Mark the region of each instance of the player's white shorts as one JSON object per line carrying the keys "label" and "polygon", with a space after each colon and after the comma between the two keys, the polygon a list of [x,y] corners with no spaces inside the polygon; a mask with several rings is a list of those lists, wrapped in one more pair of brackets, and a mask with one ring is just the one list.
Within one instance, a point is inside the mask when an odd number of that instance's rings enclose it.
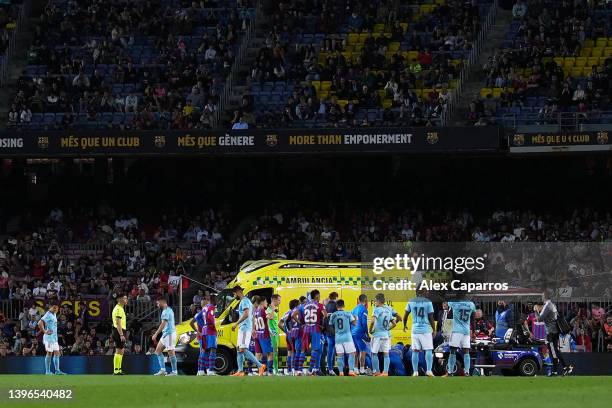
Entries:
{"label": "player's white shorts", "polygon": [[335,349],[337,354],[346,354],[355,353],[356,349],[354,343],[351,341],[347,342],[341,343],[336,343],[335,345]]}
{"label": "player's white shorts", "polygon": [[251,330],[240,330],[239,328],[238,332],[237,345],[238,348],[249,349],[251,340],[252,332]]}
{"label": "player's white shorts", "polygon": [[161,339],[162,344],[164,345],[164,349],[167,351],[175,350],[177,335],[176,337],[176,332],[175,332],[168,335],[164,335]]}
{"label": "player's white shorts", "polygon": [[412,333],[411,336],[412,342],[411,346],[412,350],[434,350],[433,344],[433,340],[432,333]]}
{"label": "player's white shorts", "polygon": [[460,348],[465,349],[469,349],[471,346],[471,339],[469,334],[464,334],[452,332],[449,344],[452,347]]}
{"label": "player's white shorts", "polygon": [[371,349],[372,353],[380,353],[378,352],[388,353],[390,350],[390,338],[383,338],[373,337],[371,341]]}
{"label": "player's white shorts", "polygon": [[43,341],[46,352],[51,352],[58,351],[60,350],[58,342],[55,342]]}

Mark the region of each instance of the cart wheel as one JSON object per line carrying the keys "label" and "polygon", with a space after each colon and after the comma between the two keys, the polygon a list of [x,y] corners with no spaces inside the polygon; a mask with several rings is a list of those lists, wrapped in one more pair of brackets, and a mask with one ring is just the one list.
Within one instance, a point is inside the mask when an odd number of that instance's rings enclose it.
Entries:
{"label": "cart wheel", "polygon": [[537,370],[537,364],[533,359],[529,358],[522,360],[519,364],[517,369],[520,376],[533,376],[536,374]]}

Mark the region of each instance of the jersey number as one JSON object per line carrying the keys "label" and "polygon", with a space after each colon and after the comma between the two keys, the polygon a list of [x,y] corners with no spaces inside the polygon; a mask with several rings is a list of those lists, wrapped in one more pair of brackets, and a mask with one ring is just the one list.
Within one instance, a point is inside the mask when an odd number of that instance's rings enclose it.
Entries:
{"label": "jersey number", "polygon": [[259,316],[254,319],[255,325],[256,330],[261,331],[263,331],[265,328],[264,320],[263,317]]}
{"label": "jersey number", "polygon": [[343,331],[343,326],[344,324],[342,319],[338,319],[340,320],[336,320],[336,324],[338,329],[338,331]]}
{"label": "jersey number", "polygon": [[311,309],[306,309],[304,312],[304,322],[308,324],[316,324],[317,322],[317,310]]}
{"label": "jersey number", "polygon": [[382,320],[382,325],[385,330],[387,330],[389,327],[389,319],[390,318],[386,317]]}
{"label": "jersey number", "polygon": [[469,310],[462,309],[461,311],[460,309],[460,320],[464,322],[468,322],[470,318],[470,314],[471,314]]}
{"label": "jersey number", "polygon": [[422,318],[426,317],[425,316],[424,308],[422,307],[417,307],[416,309],[416,313],[417,317]]}

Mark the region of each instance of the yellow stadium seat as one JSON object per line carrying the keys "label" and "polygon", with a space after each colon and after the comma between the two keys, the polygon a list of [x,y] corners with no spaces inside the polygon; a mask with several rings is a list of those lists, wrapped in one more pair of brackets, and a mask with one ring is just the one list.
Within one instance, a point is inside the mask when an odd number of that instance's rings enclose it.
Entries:
{"label": "yellow stadium seat", "polygon": [[441,5],[445,4],[445,1],[447,0],[435,0],[435,3],[439,5]]}
{"label": "yellow stadium seat", "polygon": [[596,47],[592,49],[591,57],[601,57],[603,53],[603,48],[597,47]]}
{"label": "yellow stadium seat", "polygon": [[397,52],[398,51],[400,47],[400,43],[398,42],[390,42],[389,45],[388,50],[393,52]]}
{"label": "yellow stadium seat", "polygon": [[331,86],[331,81],[321,81],[321,90],[327,92],[330,90]]}
{"label": "yellow stadium seat", "polygon": [[363,44],[367,38],[368,36],[368,34],[366,33],[360,33],[358,43]]}
{"label": "yellow stadium seat", "polygon": [[494,88],[493,89],[493,97],[496,98],[500,98],[502,92],[502,88],[496,88],[498,87]]}
{"label": "yellow stadium seat", "polygon": [[408,51],[408,55],[407,57],[409,61],[412,61],[414,59],[418,59],[418,51],[417,51],[411,50],[413,51]]}
{"label": "yellow stadium seat", "polygon": [[583,67],[586,65],[586,61],[587,61],[586,57],[577,57],[575,60],[574,67]]}
{"label": "yellow stadium seat", "polygon": [[480,96],[483,98],[484,98],[488,97],[486,96],[493,93],[492,89],[490,88],[481,88],[480,92]]}
{"label": "yellow stadium seat", "polygon": [[382,99],[386,98],[386,91],[383,89],[379,89],[377,92],[380,99]]}
{"label": "yellow stadium seat", "polygon": [[607,59],[608,58],[612,56],[612,47],[607,47],[604,49],[603,56],[603,57]]}
{"label": "yellow stadium seat", "polygon": [[583,48],[580,53],[580,56],[583,57],[589,57],[591,56],[592,48],[588,47],[589,48]]}
{"label": "yellow stadium seat", "polygon": [[360,36],[356,33],[349,33],[347,39],[347,43],[350,44],[354,44],[358,43],[359,37]]}
{"label": "yellow stadium seat", "polygon": [[574,77],[581,77],[583,73],[583,67],[573,67],[571,71],[571,76]]}
{"label": "yellow stadium seat", "polygon": [[318,56],[318,62],[321,64],[325,64],[326,60],[328,56],[329,55],[325,52],[320,52]]}
{"label": "yellow stadium seat", "polygon": [[352,57],[352,52],[349,52],[345,51],[341,53],[344,57],[347,62],[350,61],[351,61]]}
{"label": "yellow stadium seat", "polygon": [[388,99],[384,99],[382,102],[383,109],[384,108],[391,108],[392,106],[392,100]]}
{"label": "yellow stadium seat", "polygon": [[319,97],[320,99],[324,99],[329,97],[329,92],[323,91],[322,90],[318,92]]}
{"label": "yellow stadium seat", "polygon": [[565,64],[563,65],[569,65],[574,66],[575,62],[575,57],[565,57],[564,60]]}
{"label": "yellow stadium seat", "polygon": [[524,70],[524,74],[526,77],[530,77],[532,75],[533,71],[531,68],[527,68]]}
{"label": "yellow stadium seat", "polygon": [[583,47],[587,48],[591,48],[594,47],[595,43],[593,39],[585,39],[584,44],[583,42]]}
{"label": "yellow stadium seat", "polygon": [[587,66],[590,68],[595,65],[598,65],[599,63],[599,57],[589,57],[587,60]]}
{"label": "yellow stadium seat", "polygon": [[337,100],[338,105],[342,108],[343,108],[347,105],[349,101],[347,100]]}
{"label": "yellow stadium seat", "polygon": [[354,47],[354,52],[361,53],[363,49],[363,44],[356,44]]}
{"label": "yellow stadium seat", "polygon": [[605,37],[599,37],[601,38],[597,38],[596,43],[596,47],[600,48],[600,47],[602,48],[606,46],[608,42],[608,39]]}
{"label": "yellow stadium seat", "polygon": [[404,22],[401,22],[400,25],[403,28],[404,32],[407,31],[408,27],[408,23]]}
{"label": "yellow stadium seat", "polygon": [[385,24],[375,24],[374,27],[374,32],[384,32],[385,28]]}
{"label": "yellow stadium seat", "polygon": [[354,50],[354,45],[347,45],[344,47],[344,51],[347,52],[353,52]]}
{"label": "yellow stadium seat", "polygon": [[315,88],[317,92],[321,89],[321,82],[319,81],[312,81],[312,84],[314,88]]}
{"label": "yellow stadium seat", "polygon": [[452,79],[450,82],[450,88],[452,89],[456,89],[458,85],[458,80],[456,79]]}
{"label": "yellow stadium seat", "polygon": [[422,97],[422,89],[418,88],[419,89],[415,89],[413,90],[415,94],[419,97]]}
{"label": "yellow stadium seat", "polygon": [[433,92],[433,89],[429,88],[423,88],[422,91],[422,97],[426,99],[429,99],[429,94]]}
{"label": "yellow stadium seat", "polygon": [[555,63],[559,66],[563,66],[564,64],[564,58],[562,57],[555,57],[554,59]]}
{"label": "yellow stadium seat", "polygon": [[422,4],[420,7],[420,9],[421,13],[425,14],[430,13],[432,9],[432,5],[428,4]]}

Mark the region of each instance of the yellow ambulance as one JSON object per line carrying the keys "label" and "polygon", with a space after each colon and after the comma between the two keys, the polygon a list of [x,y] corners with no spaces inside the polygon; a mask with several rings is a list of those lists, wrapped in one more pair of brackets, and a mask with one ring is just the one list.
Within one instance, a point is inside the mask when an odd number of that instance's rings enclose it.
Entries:
{"label": "yellow ambulance", "polygon": [[[219,374],[229,374],[236,366],[236,354],[237,332],[231,330],[231,324],[238,319],[237,307],[239,302],[233,296],[232,288],[237,285],[243,287],[246,297],[264,296],[269,300],[274,293],[281,295],[279,318],[283,316],[288,309],[289,301],[307,295],[316,288],[321,292],[321,302],[332,292],[337,292],[340,299],[345,300],[346,310],[352,310],[357,304],[357,299],[362,292],[363,264],[357,263],[330,263],[283,260],[260,260],[243,263],[237,276],[227,287],[217,294],[217,320],[218,342],[216,368]],[[195,371],[199,349],[199,344],[195,333],[190,326],[189,319],[177,326],[177,357],[182,368],[188,372]],[[410,345],[410,330],[403,331],[401,322],[391,331],[393,343],[402,342]],[[401,302],[389,301],[386,303],[402,316],[408,299],[415,293],[406,291],[406,299]],[[279,351],[280,361],[284,362],[286,354],[285,334],[281,332]],[[373,299],[369,299],[369,310],[373,310]]]}

